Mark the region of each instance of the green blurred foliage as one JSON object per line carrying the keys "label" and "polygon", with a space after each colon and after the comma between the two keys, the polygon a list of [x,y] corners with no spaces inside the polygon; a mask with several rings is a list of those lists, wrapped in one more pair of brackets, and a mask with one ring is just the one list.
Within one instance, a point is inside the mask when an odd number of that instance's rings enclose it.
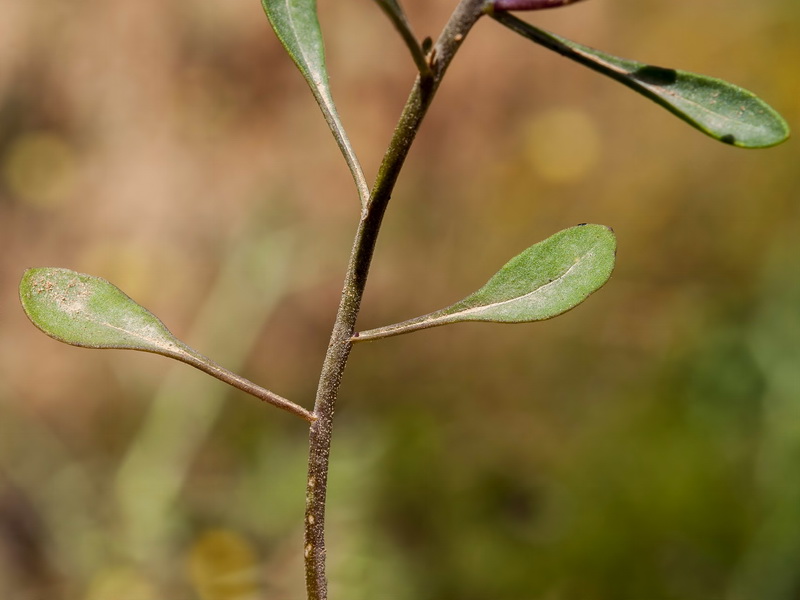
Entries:
{"label": "green blurred foliage", "polygon": [[[333,452],[329,514],[331,597],[392,600],[671,599],[791,600],[800,596],[800,367],[800,182],[796,144],[750,153],[717,144],[619,86],[528,43],[491,22],[481,22],[457,57],[409,160],[386,219],[360,324],[367,329],[435,310],[473,291],[513,254],[565,227],[588,221],[613,226],[619,239],[618,268],[608,285],[581,307],[554,321],[518,326],[463,324],[356,347],[345,379]],[[69,348],[43,337],[26,321],[15,295],[19,276],[30,265],[62,266],[106,277],[159,316],[178,336],[225,365],[309,407],[338,297],[358,204],[350,177],[301,78],[270,31],[258,2],[84,0],[79,3],[0,1],[0,574],[0,598],[105,600],[294,599],[302,597],[302,526],[306,438],[304,424],[184,367],[148,355]],[[711,0],[701,3],[595,0],[535,16],[536,23],[577,41],[631,58],[723,77],[759,93],[798,128],[800,8],[795,0]],[[367,174],[374,174],[413,76],[413,65],[379,9],[368,2],[319,2],[334,95]],[[407,1],[408,15],[420,35],[434,35],[454,3]]]}

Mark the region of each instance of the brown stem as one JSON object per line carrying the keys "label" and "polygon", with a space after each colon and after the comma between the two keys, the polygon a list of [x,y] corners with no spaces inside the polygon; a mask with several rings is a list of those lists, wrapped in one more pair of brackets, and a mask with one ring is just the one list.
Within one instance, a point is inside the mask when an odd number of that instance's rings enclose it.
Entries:
{"label": "brown stem", "polygon": [[457,50],[475,23],[486,12],[487,0],[461,0],[447,24],[429,56],[431,78],[417,78],[385,155],[369,200],[362,213],[347,270],[340,304],[320,377],[314,412],[317,419],[310,427],[309,442],[309,457],[306,502],[304,552],[308,600],[327,600],[327,581],[325,573],[325,509],[333,417],[341,380],[352,346],[352,338],[380,226],[393,189],[406,157],[443,76]]}
{"label": "brown stem", "polygon": [[376,0],[379,6],[391,21],[407,46],[422,78],[427,80],[431,75],[431,70],[420,44],[413,32],[405,14],[398,3],[393,0]]}
{"label": "brown stem", "polygon": [[174,358],[194,367],[238,389],[256,397],[274,406],[296,415],[311,423],[316,421],[315,415],[304,408],[285,398],[260,386],[233,372],[220,366],[191,348],[182,344],[180,350],[169,355]]}

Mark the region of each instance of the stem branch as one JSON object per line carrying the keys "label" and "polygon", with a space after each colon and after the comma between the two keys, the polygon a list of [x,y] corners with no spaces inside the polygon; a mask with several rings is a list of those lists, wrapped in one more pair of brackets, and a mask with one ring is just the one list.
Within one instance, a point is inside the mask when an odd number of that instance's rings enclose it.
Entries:
{"label": "stem branch", "polygon": [[400,34],[410,52],[420,74],[423,79],[430,78],[432,74],[430,66],[426,60],[425,55],[419,42],[413,32],[406,16],[396,1],[392,0],[376,0],[380,7],[390,20]]}
{"label": "stem branch", "polygon": [[417,77],[382,163],[370,197],[363,211],[357,230],[347,270],[340,303],[320,377],[314,411],[317,420],[310,426],[308,473],[306,499],[304,551],[308,600],[327,600],[327,582],[325,572],[325,509],[333,417],[341,380],[352,346],[352,338],[380,226],[398,176],[426,113],[445,72],[456,52],[476,21],[485,13],[487,0],[461,0],[445,27],[430,56],[429,65],[432,73],[429,78]]}
{"label": "stem branch", "polygon": [[289,400],[256,384],[249,380],[215,363],[187,346],[183,346],[183,352],[171,355],[176,359],[200,370],[238,389],[256,397],[276,407],[296,415],[313,424],[316,420],[316,416],[311,412]]}

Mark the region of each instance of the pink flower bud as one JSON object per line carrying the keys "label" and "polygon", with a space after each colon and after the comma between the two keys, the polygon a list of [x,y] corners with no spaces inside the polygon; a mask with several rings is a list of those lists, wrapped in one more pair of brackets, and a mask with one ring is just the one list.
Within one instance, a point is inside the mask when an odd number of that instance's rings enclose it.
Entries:
{"label": "pink flower bud", "polygon": [[581,0],[495,0],[493,7],[495,11],[527,11],[554,8],[574,3]]}

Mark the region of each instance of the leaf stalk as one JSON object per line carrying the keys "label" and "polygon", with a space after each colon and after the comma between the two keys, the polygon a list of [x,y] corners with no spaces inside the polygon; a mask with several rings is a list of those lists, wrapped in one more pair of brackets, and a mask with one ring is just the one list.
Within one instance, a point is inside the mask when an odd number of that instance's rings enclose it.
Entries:
{"label": "leaf stalk", "polygon": [[177,352],[171,355],[174,358],[210,375],[223,382],[228,384],[269,404],[298,416],[313,424],[317,418],[314,414],[301,406],[269,390],[264,388],[245,378],[217,364],[189,347],[184,345],[181,352]]}
{"label": "leaf stalk", "polygon": [[405,14],[396,0],[375,0],[378,5],[390,20],[403,39],[416,65],[420,75],[424,79],[430,79],[432,72],[423,50],[417,38],[414,34],[410,24]]}

